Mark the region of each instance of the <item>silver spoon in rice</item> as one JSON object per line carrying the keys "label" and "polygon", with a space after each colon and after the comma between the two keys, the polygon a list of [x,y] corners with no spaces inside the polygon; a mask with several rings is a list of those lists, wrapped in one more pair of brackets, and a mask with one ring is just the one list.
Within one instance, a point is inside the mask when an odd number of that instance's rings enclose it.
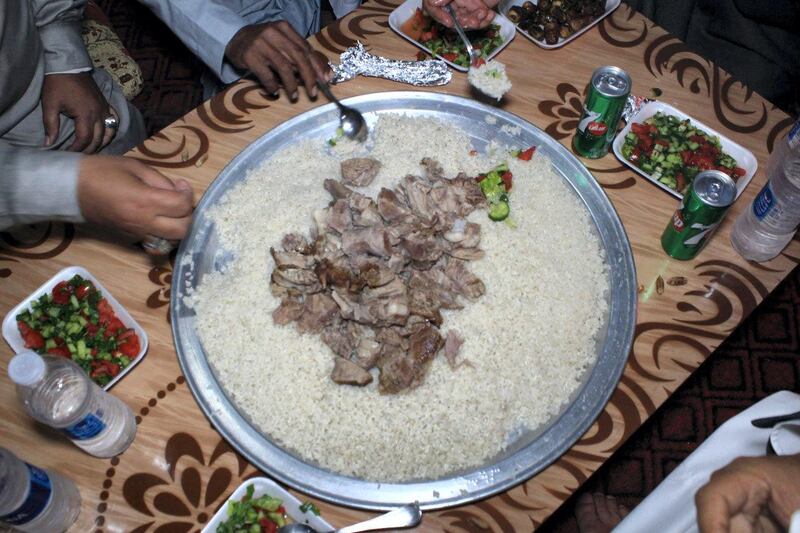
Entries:
{"label": "silver spoon in rice", "polygon": [[[359,523],[335,530],[335,533],[355,533],[365,531],[371,531],[385,529],[415,527],[421,520],[422,512],[417,504],[408,504],[376,517]],[[305,524],[294,523],[282,527],[278,529],[277,533],[317,533],[316,530]]]}
{"label": "silver spoon in rice", "polygon": [[317,80],[317,83],[324,95],[338,107],[340,114],[340,125],[345,136],[360,142],[365,142],[368,132],[366,122],[362,114],[355,109],[344,105],[334,96],[327,82]]}

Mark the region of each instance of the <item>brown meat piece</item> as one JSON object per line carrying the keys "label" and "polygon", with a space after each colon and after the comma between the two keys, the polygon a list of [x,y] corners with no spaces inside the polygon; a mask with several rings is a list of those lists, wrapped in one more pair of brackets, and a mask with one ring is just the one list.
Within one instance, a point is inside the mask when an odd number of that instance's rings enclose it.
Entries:
{"label": "brown meat piece", "polygon": [[434,262],[439,259],[445,250],[440,238],[430,231],[422,230],[415,231],[402,238],[401,242],[401,246],[408,254],[411,260],[418,262]]}
{"label": "brown meat piece", "polygon": [[272,315],[274,323],[281,325],[285,325],[298,319],[302,313],[304,305],[301,301],[286,299],[288,300],[282,300],[278,308],[273,311]]}
{"label": "brown meat piece", "polygon": [[371,227],[366,228],[347,230],[342,235],[342,249],[346,255],[351,257],[364,254],[368,254],[380,257],[388,257],[390,254],[390,247],[387,233],[383,228]]}
{"label": "brown meat piece", "polygon": [[451,258],[445,270],[445,274],[453,283],[453,289],[460,294],[471,300],[475,300],[485,293],[485,286],[481,280],[474,274],[468,270],[464,261]]}
{"label": "brown meat piece", "polygon": [[378,364],[380,370],[379,379],[379,391],[383,394],[395,394],[409,388],[414,380],[416,374],[413,361],[401,348],[389,345],[384,345]]}
{"label": "brown meat piece", "polygon": [[310,269],[314,267],[315,260],[313,256],[304,254],[294,251],[277,251],[273,248],[270,248],[270,252],[274,260],[277,267],[289,268]]}
{"label": "brown meat piece", "polygon": [[411,215],[407,205],[401,201],[397,194],[389,189],[383,188],[378,195],[377,209],[382,218],[388,223],[403,220],[407,218]]}
{"label": "brown meat piece", "polygon": [[335,301],[329,295],[322,293],[317,293],[311,295],[306,298],[302,312],[298,320],[298,328],[300,332],[306,332],[319,333],[337,317],[339,308]]}
{"label": "brown meat piece", "polygon": [[364,187],[369,185],[377,175],[381,167],[380,161],[372,158],[351,158],[341,162],[341,168],[342,180],[345,184],[357,187]]}
{"label": "brown meat piece", "polygon": [[439,162],[434,159],[430,158],[423,158],[420,163],[423,168],[424,168],[426,175],[429,179],[438,179],[443,177],[444,173],[443,169],[439,163]]}
{"label": "brown meat piece", "polygon": [[346,199],[353,191],[347,187],[337,180],[329,179],[324,180],[324,187],[331,195],[334,201],[342,199]]}
{"label": "brown meat piece", "polygon": [[271,281],[275,284],[285,288],[294,290],[304,294],[309,294],[317,292],[322,288],[315,273],[309,270],[294,268],[288,268],[284,269],[279,267],[273,270],[271,277]]}
{"label": "brown meat piece", "polygon": [[458,353],[464,341],[459,334],[452,330],[449,330],[446,336],[444,346],[444,355],[450,367],[454,369],[458,366],[457,361]]}
{"label": "brown meat piece", "polygon": [[331,378],[335,383],[362,386],[369,384],[372,380],[372,375],[365,369],[353,362],[341,357],[336,357],[335,360],[334,368],[331,374]]}

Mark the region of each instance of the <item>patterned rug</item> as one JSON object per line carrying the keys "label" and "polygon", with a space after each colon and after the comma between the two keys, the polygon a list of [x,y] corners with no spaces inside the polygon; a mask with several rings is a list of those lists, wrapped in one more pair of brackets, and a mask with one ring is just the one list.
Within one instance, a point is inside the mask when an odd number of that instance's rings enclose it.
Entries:
{"label": "patterned rug", "polygon": [[[792,273],[672,397],[587,483],[584,490],[599,491],[614,495],[624,504],[634,508],[661,480],[723,422],[751,404],[778,390],[799,388],[800,375],[800,268]],[[143,113],[149,133],[155,133],[201,103],[202,90],[199,81],[203,66],[150,11],[137,3],[118,0],[96,0],[109,18],[122,41],[143,70],[144,90],[133,102]],[[577,532],[573,511],[575,498],[571,498],[542,526],[541,531],[556,532]]]}

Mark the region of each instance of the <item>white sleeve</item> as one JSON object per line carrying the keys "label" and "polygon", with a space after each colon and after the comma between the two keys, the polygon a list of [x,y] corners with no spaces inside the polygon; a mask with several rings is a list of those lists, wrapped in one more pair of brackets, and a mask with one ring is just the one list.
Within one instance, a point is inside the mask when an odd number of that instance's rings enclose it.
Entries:
{"label": "white sleeve", "polygon": [[236,33],[248,23],[220,0],[138,0],[144,5],[151,9],[188,48],[197,56],[225,83],[233,82],[242,76],[224,57],[225,48]]}
{"label": "white sleeve", "polygon": [[50,151],[15,148],[0,140],[0,229],[22,224],[48,220],[79,222],[83,221],[78,200],[77,188],[79,164],[82,154],[70,152]]}

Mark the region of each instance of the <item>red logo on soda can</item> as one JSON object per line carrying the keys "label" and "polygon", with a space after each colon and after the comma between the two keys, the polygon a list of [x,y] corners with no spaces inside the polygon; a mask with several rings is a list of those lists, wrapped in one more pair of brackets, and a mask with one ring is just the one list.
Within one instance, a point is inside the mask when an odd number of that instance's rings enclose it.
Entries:
{"label": "red logo on soda can", "polygon": [[679,209],[673,215],[672,220],[672,224],[675,230],[679,233],[683,231],[685,227],[685,225],[682,213]]}
{"label": "red logo on soda can", "polygon": [[600,136],[606,133],[609,127],[603,122],[591,121],[587,126],[587,131],[593,135]]}

